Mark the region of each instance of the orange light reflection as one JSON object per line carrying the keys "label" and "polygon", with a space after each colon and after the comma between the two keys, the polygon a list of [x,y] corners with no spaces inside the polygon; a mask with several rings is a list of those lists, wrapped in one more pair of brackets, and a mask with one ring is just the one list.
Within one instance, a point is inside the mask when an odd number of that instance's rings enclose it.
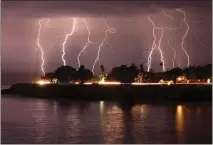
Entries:
{"label": "orange light reflection", "polygon": [[176,109],[176,129],[179,143],[183,143],[184,137],[183,133],[184,127],[184,118],[183,107],[180,105],[178,105]]}

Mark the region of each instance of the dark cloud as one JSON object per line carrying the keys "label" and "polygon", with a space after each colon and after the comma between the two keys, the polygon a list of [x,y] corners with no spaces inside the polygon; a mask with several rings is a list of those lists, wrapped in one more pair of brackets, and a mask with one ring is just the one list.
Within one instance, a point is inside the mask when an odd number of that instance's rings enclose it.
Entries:
{"label": "dark cloud", "polygon": [[14,15],[18,17],[50,17],[73,16],[79,16],[77,17],[83,16],[83,17],[87,16],[91,17],[116,16],[131,16],[139,14],[158,13],[159,9],[166,8],[197,8],[202,9],[202,8],[206,10],[207,8],[211,10],[211,5],[209,5],[209,1],[183,1],[176,0],[174,1],[2,1],[2,15]]}

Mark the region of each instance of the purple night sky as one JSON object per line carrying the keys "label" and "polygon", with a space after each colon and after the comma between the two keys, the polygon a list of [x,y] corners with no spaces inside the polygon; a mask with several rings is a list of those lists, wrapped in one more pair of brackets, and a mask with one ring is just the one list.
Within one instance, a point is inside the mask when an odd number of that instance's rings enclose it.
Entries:
{"label": "purple night sky", "polygon": [[[72,18],[75,17],[77,22],[75,31],[68,39],[66,46],[66,53],[65,57],[67,64],[77,69],[78,65],[77,56],[87,42],[88,32],[82,20],[85,19],[90,29],[91,35],[91,41],[95,44],[90,44],[80,58],[81,63],[87,68],[91,70],[97,55],[98,47],[105,36],[105,32],[107,26],[104,22],[105,19],[111,28],[117,29],[115,33],[109,35],[108,41],[112,47],[111,49],[106,43],[102,46],[100,54],[100,64],[104,65],[107,71],[110,71],[113,67],[125,64],[135,63],[138,67],[141,62],[147,70],[147,62],[148,54],[151,50],[154,38],[152,34],[153,25],[148,19],[148,15],[155,23],[156,27],[164,26],[165,27],[180,28],[182,23],[182,28],[177,30],[170,31],[165,29],[161,47],[164,57],[166,69],[172,69],[172,64],[173,50],[168,46],[168,41],[171,36],[171,45],[176,51],[176,56],[175,65],[182,68],[187,66],[187,59],[185,54],[181,47],[182,38],[185,34],[187,27],[183,21],[184,15],[176,9],[181,8],[186,14],[187,23],[190,27],[184,42],[184,47],[189,55],[191,65],[204,65],[212,62],[212,10],[212,1],[163,1],[159,2],[149,1],[123,1],[118,2],[94,1],[18,1],[2,1],[2,38],[1,55],[2,79],[5,83],[11,73],[15,81],[24,80],[18,74],[28,74],[35,77],[42,74],[40,69],[41,59],[41,53],[36,43],[38,34],[38,21],[43,18],[48,18],[51,20],[47,23],[43,22],[41,33],[40,42],[43,48],[45,61],[44,68],[46,72],[51,72],[63,64],[61,57],[62,53],[62,44],[65,37],[60,37],[56,39],[56,37],[70,32],[73,22]],[[152,64],[151,68],[155,71],[161,71],[160,62],[160,54],[157,48],[153,51],[152,60]],[[155,31],[157,44],[160,37],[160,30]],[[100,73],[99,62],[95,66],[95,73]],[[165,13],[173,17],[173,19],[165,15]],[[25,75],[25,79],[29,77]]]}

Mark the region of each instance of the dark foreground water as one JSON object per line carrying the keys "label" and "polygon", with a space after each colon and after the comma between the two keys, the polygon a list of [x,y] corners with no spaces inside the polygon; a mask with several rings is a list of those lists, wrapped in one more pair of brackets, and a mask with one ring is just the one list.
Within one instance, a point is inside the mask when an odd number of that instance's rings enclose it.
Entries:
{"label": "dark foreground water", "polygon": [[145,105],[147,104],[136,105],[132,107],[124,107],[124,105],[113,103],[100,101],[100,102],[81,102],[53,101],[36,99],[16,98],[3,96],[2,99],[1,112],[2,110],[1,123],[2,143],[212,143],[212,105],[205,103],[200,104],[158,105]]}

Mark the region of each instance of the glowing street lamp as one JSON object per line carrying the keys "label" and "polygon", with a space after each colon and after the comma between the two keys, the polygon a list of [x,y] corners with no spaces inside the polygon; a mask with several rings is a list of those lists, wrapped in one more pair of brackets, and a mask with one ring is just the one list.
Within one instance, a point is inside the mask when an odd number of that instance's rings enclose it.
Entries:
{"label": "glowing street lamp", "polygon": [[207,79],[207,83],[210,83],[211,82],[210,79]]}
{"label": "glowing street lamp", "polygon": [[43,85],[50,84],[52,83],[48,80],[39,80],[35,83],[37,84],[42,86]]}

